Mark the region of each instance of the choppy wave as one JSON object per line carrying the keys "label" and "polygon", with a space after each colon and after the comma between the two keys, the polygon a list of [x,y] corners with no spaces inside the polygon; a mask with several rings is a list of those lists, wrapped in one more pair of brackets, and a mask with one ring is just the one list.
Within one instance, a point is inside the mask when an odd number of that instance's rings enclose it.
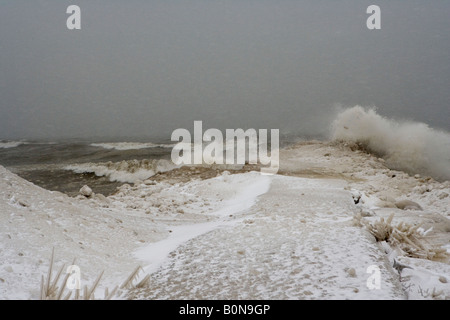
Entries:
{"label": "choppy wave", "polygon": [[20,141],[0,141],[0,149],[14,148],[24,144],[26,144],[26,142]]}
{"label": "choppy wave", "polygon": [[178,167],[168,160],[160,159],[154,159],[152,160],[132,160],[117,162],[95,163],[89,163],[69,165],[64,168],[66,170],[70,170],[76,173],[93,173],[97,176],[106,176],[110,181],[114,181],[128,183],[133,183],[139,180],[142,181],[149,178],[159,172],[164,172],[169,171]]}
{"label": "choppy wave", "polygon": [[96,147],[100,147],[106,149],[113,149],[122,151],[126,150],[130,150],[143,149],[159,147],[164,148],[171,148],[175,145],[173,144],[156,144],[152,143],[126,142],[115,142],[111,143],[94,143],[90,144],[91,146]]}
{"label": "choppy wave", "polygon": [[339,114],[332,124],[332,139],[358,143],[371,152],[385,159],[388,166],[394,169],[402,170],[411,173],[419,173],[428,175],[440,180],[450,180],[450,133],[433,129],[423,123],[407,121],[397,121],[383,117],[377,113],[374,108],[364,108],[359,105],[345,110]]}

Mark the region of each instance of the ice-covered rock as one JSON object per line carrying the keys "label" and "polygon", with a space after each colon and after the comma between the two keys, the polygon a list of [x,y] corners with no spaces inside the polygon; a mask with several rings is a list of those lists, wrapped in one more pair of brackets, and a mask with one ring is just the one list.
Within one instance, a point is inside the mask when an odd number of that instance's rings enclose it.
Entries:
{"label": "ice-covered rock", "polygon": [[423,210],[421,206],[417,203],[413,201],[405,199],[404,200],[400,200],[396,202],[395,201],[395,206],[400,209],[405,210]]}
{"label": "ice-covered rock", "polygon": [[91,197],[93,195],[93,191],[92,190],[89,186],[85,185],[79,190],[80,194],[86,197]]}

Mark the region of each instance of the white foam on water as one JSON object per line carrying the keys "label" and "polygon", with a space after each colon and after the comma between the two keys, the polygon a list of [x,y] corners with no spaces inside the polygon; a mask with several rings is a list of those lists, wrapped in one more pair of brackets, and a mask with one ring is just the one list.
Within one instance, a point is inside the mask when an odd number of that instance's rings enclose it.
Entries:
{"label": "white foam on water", "polygon": [[22,141],[7,141],[5,142],[0,142],[0,149],[3,149],[14,148],[27,143]]}
{"label": "white foam on water", "polygon": [[149,142],[148,143],[132,142],[115,142],[111,143],[94,143],[90,144],[91,146],[96,147],[100,147],[108,150],[113,149],[122,151],[127,150],[132,150],[143,149],[159,147],[164,148],[171,148],[175,145],[173,144],[157,144]]}
{"label": "white foam on water", "polygon": [[93,173],[97,176],[105,176],[111,181],[133,183],[139,180],[145,180],[159,172],[164,172],[169,171],[178,167],[170,161],[162,159],[154,160],[132,160],[117,162],[75,164],[64,167],[65,170],[70,170],[76,173]]}

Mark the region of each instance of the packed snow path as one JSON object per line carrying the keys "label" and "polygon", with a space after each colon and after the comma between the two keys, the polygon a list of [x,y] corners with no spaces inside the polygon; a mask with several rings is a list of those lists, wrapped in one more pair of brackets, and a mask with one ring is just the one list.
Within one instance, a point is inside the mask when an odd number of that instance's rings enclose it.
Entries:
{"label": "packed snow path", "polygon": [[[404,299],[405,295],[398,280],[398,275],[393,272],[385,255],[372,237],[364,229],[353,226],[352,219],[356,209],[350,193],[344,190],[345,181],[334,179],[310,179],[279,176],[266,177],[260,176],[260,183],[266,183],[270,178],[270,189],[259,196],[254,204],[240,211],[225,216],[226,210],[222,209],[219,219],[222,223],[210,224],[203,234],[196,233],[169,253],[167,258],[161,262],[158,269],[152,264],[152,274],[148,287],[133,290],[128,298],[139,299]],[[367,282],[372,275],[366,271],[374,264],[381,270],[381,289],[368,289]],[[140,258],[150,263],[153,249],[149,248],[140,250]],[[159,248],[156,242],[152,248]]]}

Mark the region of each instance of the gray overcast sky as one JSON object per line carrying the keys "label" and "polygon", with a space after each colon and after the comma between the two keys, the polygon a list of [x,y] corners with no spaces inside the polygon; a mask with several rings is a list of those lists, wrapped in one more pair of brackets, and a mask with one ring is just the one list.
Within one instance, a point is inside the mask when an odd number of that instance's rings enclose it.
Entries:
{"label": "gray overcast sky", "polygon": [[[278,128],[283,132],[318,134],[326,132],[335,105],[376,105],[382,115],[425,122],[433,126],[450,130],[450,2],[435,0],[386,1],[284,0],[210,0],[124,1],[0,0],[0,139],[115,138],[168,138],[175,128],[193,128],[193,120],[204,120],[204,128]],[[366,9],[371,3],[381,6],[381,30],[370,31],[366,27]],[[81,30],[68,30],[66,9],[71,3],[81,7]]]}

